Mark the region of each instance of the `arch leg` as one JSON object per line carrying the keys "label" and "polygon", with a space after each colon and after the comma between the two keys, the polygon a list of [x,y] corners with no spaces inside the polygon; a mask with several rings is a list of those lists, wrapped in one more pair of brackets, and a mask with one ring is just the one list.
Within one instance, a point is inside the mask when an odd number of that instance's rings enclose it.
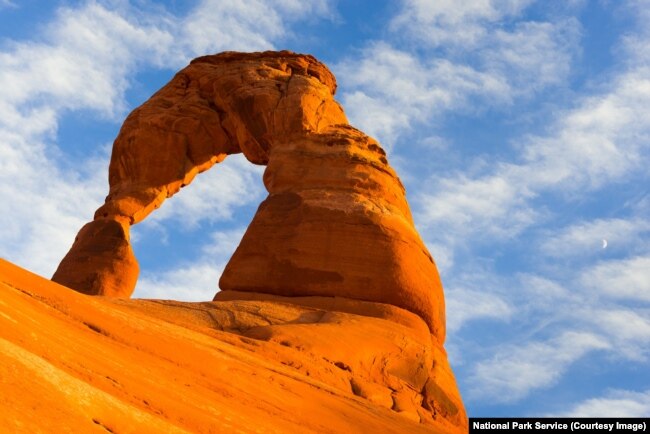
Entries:
{"label": "arch leg", "polygon": [[96,212],[93,220],[82,227],[70,249],[53,275],[52,280],[83,293],[129,298],[134,291],[139,271],[139,267],[130,243],[130,226],[143,220],[166,200],[192,181],[197,174],[222,161],[227,155],[240,152],[222,126],[219,112],[209,98],[204,97],[196,80],[189,80],[182,72],[152,98],[129,115],[113,145],[109,173],[110,190],[105,202]]}

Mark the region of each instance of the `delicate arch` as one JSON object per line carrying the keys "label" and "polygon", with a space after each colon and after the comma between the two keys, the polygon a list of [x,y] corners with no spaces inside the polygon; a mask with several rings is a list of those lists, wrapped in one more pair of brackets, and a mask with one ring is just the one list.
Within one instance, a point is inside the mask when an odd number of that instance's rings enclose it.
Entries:
{"label": "delicate arch", "polygon": [[110,191],[104,204],[97,210],[93,221],[83,227],[52,279],[83,293],[129,297],[135,287],[139,268],[129,242],[129,226],[139,222],[202,172],[232,154],[242,152],[251,163],[267,165],[263,181],[270,194],[261,204],[242,241],[224,271],[220,283],[221,290],[251,291],[290,296],[337,296],[396,305],[416,313],[424,319],[441,344],[444,338],[444,300],[436,267],[414,227],[403,188],[377,142],[349,125],[342,109],[333,97],[336,87],[334,75],[313,57],[284,51],[243,54],[230,52],[196,59],[128,117],[114,143],[109,170]]}

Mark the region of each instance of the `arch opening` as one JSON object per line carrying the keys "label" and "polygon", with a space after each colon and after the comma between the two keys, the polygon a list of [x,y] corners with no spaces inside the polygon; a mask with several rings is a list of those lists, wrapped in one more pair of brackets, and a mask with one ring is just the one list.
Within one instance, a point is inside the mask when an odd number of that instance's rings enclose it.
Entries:
{"label": "arch opening", "polygon": [[227,262],[238,245],[260,202],[266,196],[262,180],[263,168],[249,163],[242,154],[237,154],[228,157],[217,167],[198,175],[189,187],[182,189],[179,193],[163,203],[160,208],[148,218],[131,228],[131,237],[134,253],[140,265],[140,272],[132,298],[169,299],[180,301],[203,301],[211,299],[218,290],[218,281]]}

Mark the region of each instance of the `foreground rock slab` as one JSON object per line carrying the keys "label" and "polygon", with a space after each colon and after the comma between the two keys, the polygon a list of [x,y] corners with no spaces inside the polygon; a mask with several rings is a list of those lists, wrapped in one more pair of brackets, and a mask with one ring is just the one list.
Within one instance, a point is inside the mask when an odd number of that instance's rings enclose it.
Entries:
{"label": "foreground rock slab", "polygon": [[189,303],[154,300],[126,300],[82,295],[0,259],[0,413],[0,432],[73,432],[158,433],[162,432],[391,433],[456,433],[466,431],[465,417],[459,397],[441,391],[457,389],[441,349],[433,347],[427,325],[415,314],[389,305],[323,297],[287,298],[255,293],[226,293],[219,302]]}

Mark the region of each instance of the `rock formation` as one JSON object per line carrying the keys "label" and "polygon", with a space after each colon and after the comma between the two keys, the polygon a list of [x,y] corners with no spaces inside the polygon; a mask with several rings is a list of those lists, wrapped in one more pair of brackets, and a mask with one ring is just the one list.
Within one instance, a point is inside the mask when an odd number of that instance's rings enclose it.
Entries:
{"label": "rock formation", "polygon": [[[96,211],[94,220],[83,227],[51,280],[83,293],[128,298],[134,290],[139,269],[129,241],[129,226],[138,223],[198,175],[232,154],[242,152],[251,163],[267,165],[263,180],[270,195],[263,201],[221,277],[215,301],[282,304],[303,302],[313,307],[365,316],[394,306],[417,315],[429,331],[419,338],[420,346],[406,351],[408,362],[390,364],[392,375],[378,370],[362,357],[343,364],[359,375],[346,383],[367,399],[378,400],[394,410],[420,408],[462,430],[466,423],[461,401],[444,351],[445,317],[443,293],[436,266],[415,229],[403,187],[378,142],[349,125],[341,106],[333,99],[337,82],[329,70],[313,57],[284,51],[243,54],[231,52],[197,58],[127,118],[114,144],[109,171],[110,191],[104,204]],[[252,338],[300,346],[318,343],[317,334],[297,325],[290,327],[255,329]],[[323,330],[324,313],[315,320]],[[417,321],[409,320],[411,329],[418,329]],[[390,380],[391,375],[401,378],[401,383]],[[311,319],[312,311],[299,314]],[[239,330],[249,330],[250,325],[240,325]],[[388,319],[404,318],[404,313]]]}
{"label": "rock formation", "polygon": [[132,300],[109,297],[87,297],[0,260],[0,433],[66,432],[163,433],[394,433],[460,434],[467,431],[466,418],[443,352],[432,346],[427,327],[418,316],[400,308],[384,304],[329,297],[285,297],[223,291],[229,296],[218,302],[192,303],[155,300]]}
{"label": "rock formation", "polygon": [[336,80],[325,66],[312,57],[285,52],[227,53],[195,59],[150,99],[128,116],[114,144],[109,171],[110,192],[104,205],[97,210],[94,221],[83,228],[52,280],[85,293],[129,297],[135,286],[138,268],[129,243],[129,225],[140,222],[165,200],[190,183],[197,174],[234,153],[242,152],[250,162],[267,165],[263,181],[270,194],[258,211],[219,282],[222,290],[252,291],[288,296],[309,295],[336,296],[386,303],[405,308],[421,316],[441,342],[444,338],[444,300],[436,267],[414,227],[403,187],[377,142],[349,125],[341,107],[334,99]]}

